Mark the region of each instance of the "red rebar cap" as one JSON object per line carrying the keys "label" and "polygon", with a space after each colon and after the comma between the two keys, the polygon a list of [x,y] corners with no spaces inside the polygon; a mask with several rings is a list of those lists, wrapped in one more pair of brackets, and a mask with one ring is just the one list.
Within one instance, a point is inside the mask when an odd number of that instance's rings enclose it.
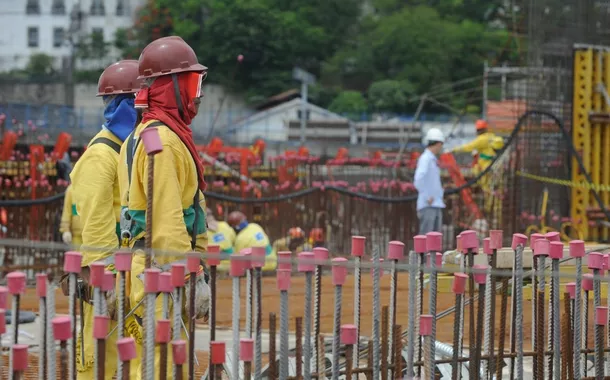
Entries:
{"label": "red rebar cap", "polygon": [[186,255],[187,257],[187,262],[186,267],[187,271],[191,274],[196,274],[199,270],[200,265],[201,261],[201,257],[200,254],[195,252],[191,252]]}
{"label": "red rebar cap", "polygon": [[550,242],[543,237],[539,237],[535,242],[535,247],[533,250],[534,255],[537,256],[541,255],[544,256],[549,256]]}
{"label": "red rebar cap", "polygon": [[[177,365],[182,365],[186,362],[187,354],[187,345],[185,340],[175,340],[171,342],[172,348],[172,352],[174,363]],[[213,348],[215,342],[210,342],[211,348]],[[215,360],[213,355],[214,351],[212,349],[212,360]],[[211,363],[214,364],[216,363]]]}
{"label": "red rebar cap", "polygon": [[473,266],[473,275],[474,279],[477,284],[481,285],[486,283],[487,272],[488,266],[486,265],[480,265],[478,264]]}
{"label": "red rebar cap", "polygon": [[4,309],[0,309],[0,335],[5,333],[6,331],[6,312]]}
{"label": "red rebar cap", "polygon": [[255,268],[262,268],[265,264],[266,251],[265,247],[252,247],[252,267]]}
{"label": "red rebar cap", "polygon": [[462,248],[465,250],[471,251],[474,255],[478,253],[478,238],[476,232],[472,230],[466,230],[461,233]]}
{"label": "red rebar cap", "polygon": [[119,359],[123,362],[128,362],[136,358],[137,354],[135,340],[132,338],[128,337],[126,338],[122,338],[117,341],[117,347]]}
{"label": "red rebar cap", "polygon": [[[321,262],[321,261],[325,261],[329,259],[329,252],[327,248],[321,247],[317,247],[313,249],[313,251],[315,260]],[[324,264],[320,263],[316,263],[317,266],[321,266]]]}
{"label": "red rebar cap", "polygon": [[429,252],[438,252],[442,251],[442,234],[439,232],[430,232],[426,234],[426,251]]}
{"label": "red rebar cap", "polygon": [[5,309],[7,304],[8,288],[4,287],[5,286],[0,286],[0,309]]}
{"label": "red rebar cap", "polygon": [[419,254],[424,254],[426,251],[427,245],[426,240],[426,236],[422,235],[417,235],[413,237],[414,241],[414,251]]}
{"label": "red rebar cap", "polygon": [[603,265],[604,259],[602,254],[598,252],[592,252],[587,255],[587,264],[589,269],[595,270],[599,270],[603,269]]}
{"label": "red rebar cap", "polygon": [[561,259],[563,258],[563,254],[564,246],[562,242],[558,241],[551,241],[550,243],[549,254],[552,259]]}
{"label": "red rebar cap", "polygon": [[461,273],[455,273],[452,285],[452,291],[456,294],[464,294],[466,282],[468,278],[467,274]]}
{"label": "red rebar cap", "polygon": [[427,336],[431,335],[432,331],[432,327],[433,317],[432,315],[421,315],[420,318],[420,335],[423,336]]}
{"label": "red rebar cap", "polygon": [[489,255],[493,254],[493,252],[491,248],[490,247],[491,242],[491,238],[488,237],[483,239],[483,253]]}
{"label": "red rebar cap", "polygon": [[82,255],[80,252],[73,251],[69,251],[64,253],[64,272],[69,273],[81,273]]}
{"label": "red rebar cap", "polygon": [[11,295],[15,296],[20,295],[25,293],[26,281],[26,274],[22,272],[11,272],[6,276],[8,289]]}
{"label": "red rebar cap", "polygon": [[240,339],[240,359],[245,362],[251,362],[253,359],[253,352],[254,340],[252,339],[247,338],[244,338]]}
{"label": "red rebar cap", "polygon": [[94,319],[93,333],[94,339],[105,340],[107,335],[109,331],[109,327],[110,319],[108,316],[96,315]]}
{"label": "red rebar cap", "polygon": [[102,287],[103,283],[105,268],[105,264],[102,262],[94,262],[89,266],[90,270],[90,284],[95,287],[100,288]]}
{"label": "red rebar cap", "polygon": [[532,233],[530,236],[530,247],[534,252],[536,249],[536,241],[537,241],[544,238],[544,235],[539,233]]}
{"label": "red rebar cap", "polygon": [[210,349],[211,361],[213,365],[219,365],[224,364],[225,360],[225,342],[216,341],[212,341],[211,343],[210,341]]}
{"label": "red rebar cap", "polygon": [[151,155],[156,154],[162,151],[163,147],[157,127],[144,128],[140,133],[140,139],[142,140],[147,155]]}
{"label": "red rebar cap", "polygon": [[582,280],[582,287],[584,291],[593,291],[593,280],[594,278],[592,274],[586,273],[588,274],[584,274]]}
{"label": "red rebar cap", "polygon": [[52,323],[53,335],[56,340],[62,341],[66,341],[70,339],[72,335],[71,332],[71,321],[70,317],[63,316],[53,318]]}
{"label": "red rebar cap", "polygon": [[[442,262],[443,254],[440,252],[434,252],[435,260],[435,267],[437,268],[441,268],[442,266]],[[428,255],[426,259],[426,263],[428,267],[431,267],[431,255]]]}
{"label": "red rebar cap", "polygon": [[245,271],[243,257],[241,254],[234,253],[230,258],[230,266],[229,273],[231,277],[240,277],[244,275]]}
{"label": "red rebar cap", "polygon": [[361,236],[352,236],[351,240],[352,242],[351,255],[357,257],[362,257],[364,254],[366,239],[365,237]]}
{"label": "red rebar cap", "polygon": [[345,282],[347,275],[348,271],[346,266],[348,259],[341,257],[332,259],[332,281],[333,285],[338,286],[342,286]]}
{"label": "red rebar cap", "polygon": [[240,253],[244,258],[245,260],[243,261],[244,271],[247,271],[252,269],[252,249],[250,248],[245,248],[240,251]]}
{"label": "red rebar cap", "polygon": [[526,246],[527,242],[528,239],[526,235],[518,233],[513,234],[511,249],[516,250],[521,244],[524,248]]}
{"label": "red rebar cap", "polygon": [[397,241],[390,241],[388,244],[388,254],[387,256],[389,260],[400,260],[404,259],[404,250],[405,246],[403,242]]}
{"label": "red rebar cap", "polygon": [[170,293],[173,291],[172,282],[172,277],[171,273],[167,272],[164,272],[159,274],[159,291],[165,293]]}
{"label": "red rebar cap", "polygon": [[315,256],[313,252],[302,252],[298,254],[298,271],[301,272],[312,272],[315,270],[314,259],[315,261]]}
{"label": "red rebar cap", "polygon": [[277,253],[277,269],[287,270],[291,270],[292,269],[292,265],[291,261],[292,257],[292,252],[288,251],[281,251]]}
{"label": "red rebar cap", "polygon": [[[383,257],[382,259],[381,257],[379,260],[380,267],[379,265],[379,276],[382,277],[384,273],[383,267],[381,267],[381,265],[384,261]],[[370,273],[373,278],[374,274],[374,263],[373,259],[370,259],[370,261],[373,265],[371,268]]]}
{"label": "red rebar cap", "polygon": [[572,282],[573,283],[567,283],[565,286],[566,291],[569,293],[570,297],[570,299],[575,299],[576,291],[576,284]]}
{"label": "red rebar cap", "polygon": [[607,324],[608,322],[608,307],[600,306],[599,306],[595,308],[595,319],[596,325],[600,325],[603,326]]}
{"label": "red rebar cap", "polygon": [[132,252],[128,250],[119,250],[114,254],[115,262],[115,267],[117,271],[123,272],[127,272],[131,270],[132,258]]}
{"label": "red rebar cap", "polygon": [[561,240],[560,235],[560,233],[555,231],[553,231],[545,234],[544,237],[551,242],[558,242]]}
{"label": "red rebar cap", "polygon": [[497,250],[502,248],[503,240],[503,231],[501,230],[491,230],[490,233],[490,249],[495,250],[493,249]]}
{"label": "red rebar cap", "polygon": [[207,264],[210,266],[216,266],[220,265],[220,247],[217,245],[208,245],[207,256]]}
{"label": "red rebar cap", "polygon": [[144,271],[145,275],[145,279],[144,283],[145,289],[145,293],[155,293],[159,292],[159,282],[160,270],[155,268],[149,268]]}
{"label": "red rebar cap", "polygon": [[107,292],[112,291],[115,287],[115,278],[113,273],[109,271],[105,271],[104,274],[103,282],[101,290],[105,292]]}
{"label": "red rebar cap", "polygon": [[166,319],[161,319],[157,321],[155,337],[156,343],[161,343],[166,344],[170,342],[171,338],[171,334],[170,321]]}
{"label": "red rebar cap", "polygon": [[283,291],[288,291],[290,287],[291,283],[291,270],[287,269],[278,269],[276,274],[277,288],[278,290]]}
{"label": "red rebar cap", "polygon": [[571,257],[576,258],[581,258],[585,256],[585,242],[581,240],[574,240],[569,242],[569,252]]}
{"label": "red rebar cap", "polygon": [[184,287],[185,283],[186,268],[185,264],[179,263],[175,263],[171,265],[171,276],[172,286],[176,288]]}
{"label": "red rebar cap", "polygon": [[341,344],[348,345],[354,345],[358,343],[358,332],[356,326],[351,324],[341,325],[340,332],[340,340]]}
{"label": "red rebar cap", "polygon": [[39,273],[37,274],[36,275],[36,293],[39,298],[44,298],[46,297],[47,289],[47,275],[43,273]]}
{"label": "red rebar cap", "polygon": [[12,357],[13,371],[17,371],[21,372],[27,370],[28,366],[28,346],[23,344],[16,344],[11,347]]}

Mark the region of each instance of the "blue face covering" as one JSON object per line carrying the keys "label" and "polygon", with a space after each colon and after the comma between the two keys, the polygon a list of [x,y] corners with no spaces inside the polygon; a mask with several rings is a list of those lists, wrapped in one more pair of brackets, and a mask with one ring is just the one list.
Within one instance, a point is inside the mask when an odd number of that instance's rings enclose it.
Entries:
{"label": "blue face covering", "polygon": [[[106,128],[109,130],[122,141],[124,141],[134,129],[137,118],[137,112],[134,106],[135,99],[132,93],[114,97],[106,106],[104,111],[105,123]],[[108,99],[104,96],[104,100]]]}

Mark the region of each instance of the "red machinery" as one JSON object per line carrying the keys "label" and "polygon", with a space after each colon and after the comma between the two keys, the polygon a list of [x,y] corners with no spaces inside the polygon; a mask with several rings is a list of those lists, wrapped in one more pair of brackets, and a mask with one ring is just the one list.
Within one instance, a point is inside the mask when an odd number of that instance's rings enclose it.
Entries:
{"label": "red machinery", "polygon": [[[459,187],[465,184],[466,181],[462,174],[460,169],[452,153],[445,153],[440,155],[440,162],[443,167],[447,169],[456,186]],[[476,219],[482,219],[483,215],[477,205],[474,201],[472,197],[472,193],[469,187],[467,187],[461,190],[462,199],[463,199],[466,205],[471,211],[475,218]]]}

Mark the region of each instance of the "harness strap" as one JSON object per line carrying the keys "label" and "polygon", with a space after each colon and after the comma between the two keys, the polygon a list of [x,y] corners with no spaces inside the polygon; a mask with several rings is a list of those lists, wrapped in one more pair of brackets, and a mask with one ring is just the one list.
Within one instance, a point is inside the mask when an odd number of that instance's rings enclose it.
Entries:
{"label": "harness strap", "polygon": [[100,137],[96,139],[88,146],[90,147],[96,144],[102,144],[108,146],[118,154],[120,153],[121,145],[118,143],[108,138],[104,137]]}

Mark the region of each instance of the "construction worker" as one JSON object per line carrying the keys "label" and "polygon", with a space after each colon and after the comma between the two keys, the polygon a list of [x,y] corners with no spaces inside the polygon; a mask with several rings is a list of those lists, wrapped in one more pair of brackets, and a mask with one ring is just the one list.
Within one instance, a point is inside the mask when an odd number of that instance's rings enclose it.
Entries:
{"label": "construction worker", "polygon": [[324,230],[321,228],[312,228],[309,235],[309,245],[313,248],[319,247],[323,247],[324,245],[325,240],[324,235]]}
{"label": "construction worker", "polygon": [[[95,262],[105,262],[107,270],[114,271],[114,252],[119,246],[118,224],[120,212],[119,185],[117,171],[119,160],[119,154],[122,143],[133,130],[137,120],[137,113],[134,107],[135,93],[141,88],[138,78],[138,62],[134,60],[123,60],[107,67],[99,78],[97,95],[103,98],[105,122],[100,132],[92,139],[71,173],[73,196],[76,213],[80,216],[82,224],[82,241],[83,267],[81,301],[83,308],[84,329],[77,343],[77,366],[78,378],[87,379],[95,378],[94,366],[96,341],[93,337],[94,310],[89,296],[93,291],[86,291],[88,287],[88,266]],[[112,379],[116,373],[117,359],[116,342],[118,334],[113,334],[107,339],[106,360],[106,379]],[[116,308],[113,291],[108,299],[108,314],[114,321]],[[84,344],[84,361],[81,357],[80,344]]]}
{"label": "construction worker", "polygon": [[249,223],[245,215],[239,211],[234,211],[229,214],[228,221],[229,225],[232,227],[236,234],[234,245],[235,252],[239,252],[243,249],[255,247],[264,247],[266,251],[266,257],[265,264],[262,269],[265,271],[271,271],[276,268],[277,258],[277,252],[274,251],[267,235],[261,226],[255,223]]}
{"label": "construction worker", "polygon": [[208,231],[208,241],[215,245],[219,246],[221,253],[227,254],[231,254],[234,252],[233,248],[233,244],[236,235],[235,232],[227,222],[223,221],[217,221],[211,209],[207,208],[206,211],[206,219]]}
{"label": "construction worker", "polygon": [[443,134],[438,128],[431,128],[426,134],[424,141],[426,148],[418,160],[414,180],[414,185],[418,192],[417,205],[417,213],[420,225],[419,234],[422,235],[432,231],[441,232],[442,224],[442,214],[445,204],[443,200],[444,192],[441,182],[441,174],[438,162],[437,157],[441,152],[445,139]]}
{"label": "construction worker", "polygon": [[80,217],[77,213],[75,204],[73,203],[72,190],[72,185],[69,185],[66,189],[64,196],[64,200],[61,221],[59,230],[62,235],[62,241],[67,244],[71,244],[78,249],[82,243],[82,227]]}
{"label": "construction worker", "polygon": [[311,248],[307,242],[305,238],[305,232],[299,227],[293,227],[288,230],[287,236],[279,239],[273,242],[272,246],[273,252],[277,253],[281,251],[289,251],[295,253],[299,253],[307,250],[308,252]]}
{"label": "construction worker", "polygon": [[[123,241],[135,250],[132,261],[131,283],[129,299],[131,305],[137,305],[144,297],[144,271],[146,267],[145,239],[151,239],[150,244],[156,252],[150,266],[169,272],[173,263],[184,262],[188,253],[194,251],[203,252],[207,251],[207,240],[205,202],[202,192],[206,187],[203,176],[204,169],[195,147],[190,126],[192,120],[197,114],[200,102],[202,83],[207,74],[207,68],[199,63],[193,49],[178,36],[158,38],[143,49],[139,61],[139,78],[144,80],[148,86],[137,93],[136,107],[144,109],[142,120],[122,147],[120,172],[122,201],[126,211],[121,213],[121,233]],[[185,318],[191,314],[197,319],[207,317],[209,302],[209,289],[205,278],[204,267],[200,264],[195,283],[195,310],[189,310],[190,282],[187,274],[185,294],[181,307]],[[139,137],[143,130],[155,126],[164,150],[155,155],[154,175],[155,179],[152,194],[148,188],[148,171],[149,159]],[[158,297],[155,309],[157,320],[164,318],[162,297]],[[141,328],[145,310],[141,305],[134,312]],[[154,360],[155,374],[160,372],[160,353],[157,347]],[[146,220],[149,216],[152,222],[152,236],[146,236]],[[150,198],[154,212],[152,216],[146,215],[147,202]],[[172,366],[168,366],[167,379],[173,379]],[[188,366],[184,366],[183,378],[187,377]],[[137,368],[137,380],[141,375],[141,368]],[[172,363],[171,349],[167,362]],[[173,314],[173,303],[168,314]],[[182,340],[187,338],[181,330]]]}
{"label": "construction worker", "polygon": [[485,120],[479,119],[475,124],[477,136],[475,139],[468,143],[450,150],[453,153],[475,153],[478,155],[476,163],[474,167],[474,174],[476,175],[484,170],[492,163],[496,156],[496,152],[502,149],[504,145],[503,139],[488,130],[488,124]]}

